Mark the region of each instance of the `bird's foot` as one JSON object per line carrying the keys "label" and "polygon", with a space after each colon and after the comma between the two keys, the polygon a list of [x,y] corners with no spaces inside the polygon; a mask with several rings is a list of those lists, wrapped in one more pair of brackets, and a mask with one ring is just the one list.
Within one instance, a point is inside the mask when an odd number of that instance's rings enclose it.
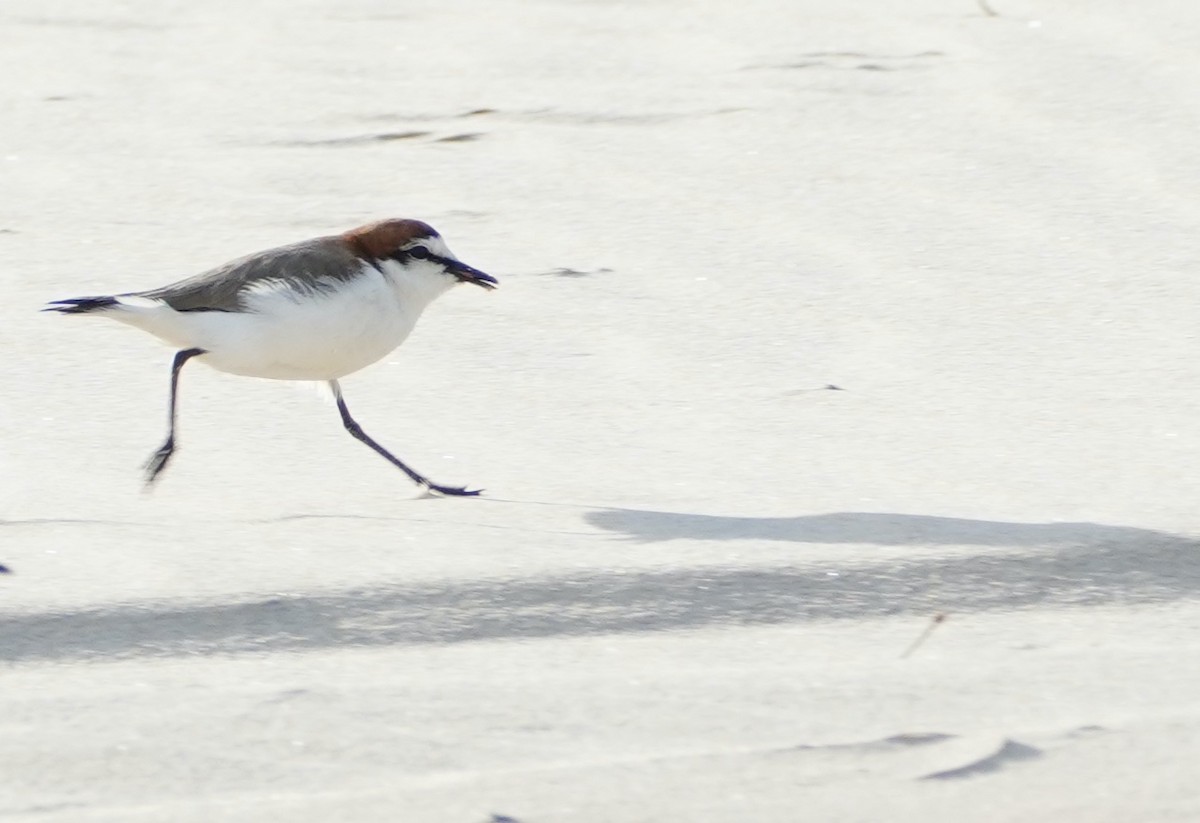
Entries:
{"label": "bird's foot", "polygon": [[173,454],[174,444],[168,441],[153,454],[144,464],[145,487],[149,490],[159,475],[165,468]]}
{"label": "bird's foot", "polygon": [[458,487],[444,486],[432,483],[428,481],[425,481],[420,484],[425,491],[432,496],[445,496],[464,497],[479,496],[483,490],[469,490],[464,487]]}

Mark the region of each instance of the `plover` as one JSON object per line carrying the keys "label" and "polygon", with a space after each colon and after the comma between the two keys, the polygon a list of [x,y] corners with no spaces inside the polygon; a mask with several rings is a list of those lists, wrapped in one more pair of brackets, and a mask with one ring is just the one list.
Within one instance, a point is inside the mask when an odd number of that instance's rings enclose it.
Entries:
{"label": "plover", "polygon": [[167,439],[145,464],[146,485],[151,485],[166,467],[176,448],[176,405],[179,371],[192,358],[229,374],[282,380],[325,381],[332,391],[346,431],[395,465],[420,486],[442,495],[473,496],[480,491],[439,485],[415,471],[366,434],[350,414],[338,380],[381,359],[404,341],[427,305],[458,282],[471,283],[491,290],[498,280],[456,259],[435,229],[414,219],[391,219],[373,223],[336,235],[316,238],[246,256],[178,283],[146,291],[52,301],[44,310],[70,314],[94,314],[117,320],[148,332],[178,349],[171,366]]}

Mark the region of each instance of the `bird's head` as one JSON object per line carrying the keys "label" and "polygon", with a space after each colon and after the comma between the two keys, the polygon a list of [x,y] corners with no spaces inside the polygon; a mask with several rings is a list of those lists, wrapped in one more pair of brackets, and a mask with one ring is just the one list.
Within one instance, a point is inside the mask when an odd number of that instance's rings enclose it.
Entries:
{"label": "bird's head", "polygon": [[342,238],[358,256],[377,266],[386,261],[394,261],[407,270],[435,276],[454,278],[456,282],[471,283],[490,290],[498,286],[498,281],[493,277],[460,261],[449,249],[438,232],[422,221],[410,219],[389,219],[366,225],[345,233]]}

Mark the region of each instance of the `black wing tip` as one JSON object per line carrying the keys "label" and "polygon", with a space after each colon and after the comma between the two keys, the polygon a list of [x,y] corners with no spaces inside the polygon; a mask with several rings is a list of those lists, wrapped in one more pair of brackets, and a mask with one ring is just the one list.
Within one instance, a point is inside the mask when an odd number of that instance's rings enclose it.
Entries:
{"label": "black wing tip", "polygon": [[52,301],[41,311],[51,311],[66,314],[81,314],[113,307],[119,302],[115,297],[109,296],[75,298]]}

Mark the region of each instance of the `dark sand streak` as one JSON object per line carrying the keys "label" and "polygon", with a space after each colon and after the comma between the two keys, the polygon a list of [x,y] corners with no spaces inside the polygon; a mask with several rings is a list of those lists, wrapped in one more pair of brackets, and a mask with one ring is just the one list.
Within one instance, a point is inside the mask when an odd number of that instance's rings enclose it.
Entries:
{"label": "dark sand streak", "polygon": [[900,515],[839,515],[771,520],[719,518],[612,510],[590,514],[588,520],[647,539],[693,536],[811,540],[815,542],[937,542],[1013,546],[1042,541],[1041,548],[979,552],[958,548],[950,555],[873,563],[799,565],[773,569],[712,568],[380,586],[329,593],[216,604],[141,604],[65,613],[15,614],[0,618],[0,660],[9,661],[274,652],[671,631],[718,626],[749,626],[926,614],[936,611],[966,612],[1162,603],[1194,599],[1200,591],[1200,541],[1164,533],[1094,524],[1005,524],[923,517],[917,530]]}

